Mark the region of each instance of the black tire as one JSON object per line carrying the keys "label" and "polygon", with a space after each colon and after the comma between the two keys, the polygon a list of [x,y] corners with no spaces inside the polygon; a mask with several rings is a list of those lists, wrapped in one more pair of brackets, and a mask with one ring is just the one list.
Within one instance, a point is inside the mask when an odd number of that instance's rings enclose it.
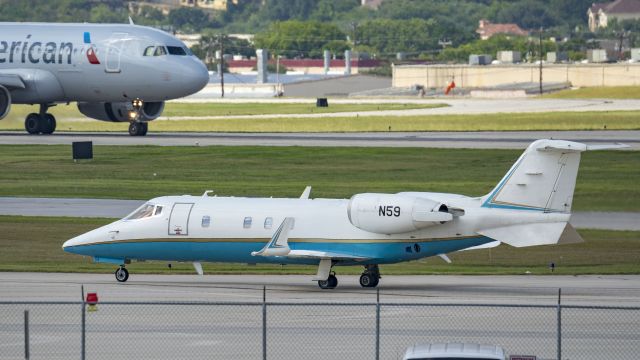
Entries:
{"label": "black tire", "polygon": [[55,117],[51,114],[47,113],[42,120],[43,120],[42,125],[43,123],[42,129],[43,130],[41,130],[43,134],[51,134],[55,131],[57,123]]}
{"label": "black tire", "polygon": [[370,274],[362,274],[359,280],[361,286],[366,288],[371,287],[373,287],[373,285],[372,285],[375,281],[375,277],[374,277]]}
{"label": "black tire", "polygon": [[144,122],[146,123],[140,123],[141,125],[141,130],[139,134],[139,136],[145,136],[147,134],[148,128],[148,123]]}
{"label": "black tire", "polygon": [[129,277],[129,273],[127,269],[123,267],[119,267],[115,272],[115,276],[117,281],[120,282],[125,282],[127,281]]}
{"label": "black tire", "polygon": [[133,121],[134,122],[130,122],[129,129],[128,128],[129,135],[134,136],[138,136],[140,125],[140,123]]}
{"label": "black tire", "polygon": [[318,286],[322,289],[330,289],[329,284],[330,283],[326,280],[319,280],[318,282]]}
{"label": "black tire", "polygon": [[333,289],[333,288],[337,287],[338,283],[338,280],[336,276],[334,275],[330,275],[327,280],[329,284],[329,288]]}
{"label": "black tire", "polygon": [[32,113],[28,115],[27,116],[25,120],[25,130],[30,134],[38,134],[41,132],[41,128],[42,122],[38,113]]}

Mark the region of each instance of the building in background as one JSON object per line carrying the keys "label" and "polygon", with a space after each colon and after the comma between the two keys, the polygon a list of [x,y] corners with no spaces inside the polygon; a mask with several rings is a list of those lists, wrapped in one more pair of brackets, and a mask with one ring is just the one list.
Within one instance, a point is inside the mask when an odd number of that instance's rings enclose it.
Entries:
{"label": "building in background", "polygon": [[479,26],[476,31],[480,36],[481,40],[486,40],[490,38],[495,35],[502,34],[518,36],[528,36],[528,31],[524,30],[514,23],[503,23],[495,24],[485,19],[481,19],[479,22]]}
{"label": "building in background", "polygon": [[590,31],[594,32],[600,28],[606,28],[610,19],[627,20],[632,19],[630,20],[640,19],[640,0],[616,0],[616,1],[605,3],[593,3],[591,7],[587,10],[588,20],[588,24]]}

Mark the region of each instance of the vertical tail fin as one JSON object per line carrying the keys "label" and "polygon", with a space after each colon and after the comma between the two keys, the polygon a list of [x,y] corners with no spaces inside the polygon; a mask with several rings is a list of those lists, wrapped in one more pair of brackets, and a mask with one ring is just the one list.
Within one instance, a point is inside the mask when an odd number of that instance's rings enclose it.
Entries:
{"label": "vertical tail fin", "polygon": [[502,208],[524,210],[533,210],[549,212],[562,212],[569,213],[571,209],[581,152],[588,150],[587,145],[569,141],[544,139],[533,142],[524,152],[495,188],[483,198],[483,207]]}

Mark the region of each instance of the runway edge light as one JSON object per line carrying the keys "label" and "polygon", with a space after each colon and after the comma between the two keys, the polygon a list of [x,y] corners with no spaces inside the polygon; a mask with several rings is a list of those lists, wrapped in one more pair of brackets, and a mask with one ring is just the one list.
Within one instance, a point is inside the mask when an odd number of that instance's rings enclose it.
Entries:
{"label": "runway edge light", "polygon": [[96,292],[92,293],[87,293],[86,298],[86,302],[88,306],[87,311],[89,312],[93,312],[97,311],[98,296]]}

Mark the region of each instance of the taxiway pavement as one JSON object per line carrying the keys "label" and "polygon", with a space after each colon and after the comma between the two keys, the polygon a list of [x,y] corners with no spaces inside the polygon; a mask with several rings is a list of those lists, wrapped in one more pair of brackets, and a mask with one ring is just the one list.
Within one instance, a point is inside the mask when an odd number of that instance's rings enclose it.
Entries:
{"label": "taxiway pavement", "polygon": [[21,145],[68,145],[76,141],[92,141],[94,145],[146,145],[169,146],[273,146],[380,147],[463,148],[514,149],[524,149],[533,141],[543,138],[563,139],[592,144],[611,143],[623,143],[629,145],[629,150],[640,150],[640,130],[623,130],[621,131],[516,131],[494,132],[398,132],[348,133],[199,133],[189,132],[169,133],[150,133],[143,137],[132,137],[125,133],[84,132],[72,133],[58,132],[52,135],[35,136],[20,132],[0,131],[0,144]]}
{"label": "taxiway pavement", "polygon": [[[101,199],[55,198],[0,197],[0,215],[37,216],[57,216],[80,217],[113,218],[123,218],[145,202],[138,200]],[[603,229],[610,230],[631,230],[640,231],[640,213],[632,212],[574,212],[571,219],[571,224],[577,228]]]}

